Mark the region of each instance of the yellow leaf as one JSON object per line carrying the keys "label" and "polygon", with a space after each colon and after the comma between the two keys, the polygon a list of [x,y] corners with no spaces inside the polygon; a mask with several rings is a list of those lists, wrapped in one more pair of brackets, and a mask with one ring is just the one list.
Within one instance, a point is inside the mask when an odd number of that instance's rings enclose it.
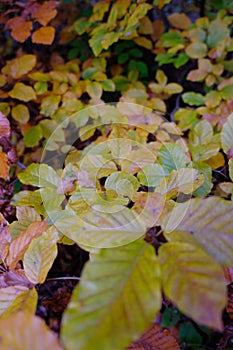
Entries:
{"label": "yellow leaf", "polygon": [[233,136],[232,138],[233,132],[233,113],[231,113],[228,117],[226,121],[223,125],[221,136],[222,147],[225,153],[226,153],[231,149],[233,148]]}
{"label": "yellow leaf", "polygon": [[21,77],[26,74],[34,68],[36,64],[36,56],[31,54],[27,54],[29,55],[24,55],[18,58],[13,59],[7,62],[6,66],[3,67],[2,72],[5,74],[11,75],[14,79],[17,79]]}
{"label": "yellow leaf", "polygon": [[12,108],[12,117],[17,121],[22,124],[26,124],[29,121],[30,117],[29,111],[27,107],[28,106],[26,106],[22,104],[18,104]]}
{"label": "yellow leaf", "polygon": [[[0,317],[5,319],[8,316],[16,311],[20,310],[24,310],[29,312],[33,314],[35,312],[37,303],[37,293],[35,288],[29,290],[26,286],[16,285],[0,289]],[[0,349],[2,349],[2,343],[0,343]],[[3,333],[1,333],[1,341],[2,339]],[[0,328],[2,332],[2,327],[0,327]],[[6,324],[5,320],[4,321]]]}
{"label": "yellow leaf", "polygon": [[207,160],[206,161],[207,164],[211,166],[212,169],[217,169],[225,165],[225,160],[223,154],[219,152],[220,153],[218,153],[214,156],[212,157]]}
{"label": "yellow leaf", "polygon": [[6,83],[6,77],[2,74],[0,74],[0,87],[4,86]]}
{"label": "yellow leaf", "polygon": [[[163,289],[166,296],[176,304],[180,311],[191,317],[197,322],[217,330],[222,330],[223,326],[222,319],[222,312],[226,302],[226,288],[224,282],[224,276],[221,266],[208,254],[200,247],[196,244],[192,244],[188,241],[172,241],[162,245],[159,249],[159,258],[162,271]],[[211,285],[211,293],[206,293],[206,289]],[[168,233],[165,237],[169,237]]]}
{"label": "yellow leaf", "polygon": [[186,14],[182,13],[174,13],[169,16],[168,15],[168,20],[172,26],[181,29],[185,29],[191,25],[192,25],[192,23],[190,19]]}
{"label": "yellow leaf", "polygon": [[9,91],[9,96],[16,99],[26,102],[30,101],[31,100],[36,99],[36,95],[35,92],[32,87],[20,82],[17,82],[11,91]]}
{"label": "yellow leaf", "polygon": [[153,49],[152,48],[152,42],[148,39],[145,37],[139,36],[141,37],[138,37],[135,39],[134,40],[137,44],[149,50]]}
{"label": "yellow leaf", "polygon": [[88,81],[87,84],[87,88],[86,86],[87,92],[90,96],[91,98],[95,98],[100,99],[102,95],[103,90],[101,84],[97,82]]}
{"label": "yellow leaf", "polygon": [[32,240],[24,256],[23,262],[26,275],[31,282],[35,284],[40,283],[44,283],[48,273],[57,255],[57,245],[56,243],[60,236],[53,226],[39,237]]}
{"label": "yellow leaf", "polygon": [[186,50],[185,50],[188,56],[195,59],[200,58],[202,58],[206,56],[207,54],[207,45],[203,43],[199,42],[194,42],[187,46]]}
{"label": "yellow leaf", "polygon": [[16,266],[17,262],[23,258],[23,256],[29,245],[32,240],[33,239],[40,236],[47,228],[47,223],[44,221],[38,221],[40,222],[35,222],[30,224],[26,230],[20,233],[20,234],[11,244],[9,250],[9,254],[7,258],[7,265],[8,263],[10,269],[12,269]]}
{"label": "yellow leaf", "polygon": [[45,27],[42,27],[35,31],[32,36],[32,42],[38,44],[51,45],[54,39],[55,35],[55,30],[53,27],[49,26]]}
{"label": "yellow leaf", "polygon": [[229,161],[228,165],[229,167],[229,174],[232,181],[233,183],[233,159],[232,157]]}
{"label": "yellow leaf", "polygon": [[31,21],[24,21],[26,20],[22,17],[16,16],[18,17],[11,18],[7,23],[6,28],[8,29],[12,29],[11,34],[14,39],[22,43],[30,36],[31,32],[33,26]]}
{"label": "yellow leaf", "polygon": [[10,317],[5,320],[0,321],[1,337],[1,342],[0,346],[1,350],[7,350],[11,349],[18,350],[24,349],[25,350],[46,350],[50,349],[55,350],[63,350],[59,343],[56,335],[47,327],[45,323],[42,319],[27,312],[20,311],[10,316]]}
{"label": "yellow leaf", "polygon": [[198,170],[190,168],[182,168],[178,170],[173,170],[168,177],[162,179],[162,180],[155,190],[156,193],[166,194],[168,199],[180,192],[187,194],[194,192],[204,181],[204,177]]}
{"label": "yellow leaf", "polygon": [[9,167],[7,155],[5,153],[1,152],[0,155],[0,178],[6,179],[5,180],[9,178],[9,174],[8,176],[10,165]]}
{"label": "yellow leaf", "polygon": [[33,13],[33,18],[38,21],[38,22],[44,26],[46,26],[49,21],[54,18],[57,14],[57,10],[55,9],[57,5],[57,2],[55,1],[47,1],[40,5],[39,6],[39,3],[37,8]]}

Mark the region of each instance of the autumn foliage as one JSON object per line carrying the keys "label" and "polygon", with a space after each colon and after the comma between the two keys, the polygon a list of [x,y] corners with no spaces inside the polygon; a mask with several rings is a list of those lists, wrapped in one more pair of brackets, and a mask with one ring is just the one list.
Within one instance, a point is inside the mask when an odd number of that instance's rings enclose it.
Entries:
{"label": "autumn foliage", "polygon": [[[200,11],[197,2],[176,6],[169,0],[148,1],[110,0],[93,2],[53,1],[19,1],[3,0],[0,5],[1,42],[0,55],[0,264],[0,349],[32,349],[49,349],[84,350],[199,349],[212,346],[221,350],[230,345],[229,326],[233,316],[232,270],[233,262],[233,227],[232,223],[233,197],[233,80],[232,36],[233,8],[231,1],[206,1]],[[52,321],[44,316],[47,324],[40,318],[39,306],[53,303],[39,292],[50,280],[50,274],[61,257],[61,249],[69,250],[72,246],[90,255],[80,275],[75,271],[61,278],[79,281],[72,292],[60,288],[53,294],[62,299],[59,311],[58,336],[53,331]]]}

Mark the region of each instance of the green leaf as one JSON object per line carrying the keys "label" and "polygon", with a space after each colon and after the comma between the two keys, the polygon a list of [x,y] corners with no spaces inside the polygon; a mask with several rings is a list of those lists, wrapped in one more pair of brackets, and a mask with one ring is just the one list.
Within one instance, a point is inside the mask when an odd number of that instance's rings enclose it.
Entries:
{"label": "green leaf", "polygon": [[23,140],[26,146],[28,147],[32,147],[36,146],[41,139],[43,135],[42,132],[41,127],[38,125],[31,127],[26,133],[23,138]]}
{"label": "green leaf", "polygon": [[181,314],[180,313],[175,307],[169,307],[163,312],[162,317],[162,321],[160,325],[163,327],[168,328],[177,324],[177,323],[180,319]]}
{"label": "green leaf", "polygon": [[213,21],[212,21],[208,27],[208,31],[209,33],[207,39],[207,43],[210,48],[213,48],[221,44],[221,42],[225,40],[230,34],[228,29],[226,25],[221,19],[218,18]]}
{"label": "green leaf", "polygon": [[101,45],[102,43],[102,48],[106,50],[107,49],[114,43],[117,42],[121,35],[119,32],[107,32],[102,38]]}
{"label": "green leaf", "polygon": [[194,191],[193,195],[197,197],[203,197],[203,198],[208,195],[213,187],[212,178],[212,168],[207,164],[203,162],[193,162],[192,164],[193,168],[200,170],[203,174],[205,178],[204,182],[203,183],[199,188]]}
{"label": "green leaf", "polygon": [[32,87],[20,82],[17,82],[11,91],[9,91],[9,96],[18,100],[26,102],[36,99],[36,95],[35,92]]}
{"label": "green leaf", "polygon": [[101,84],[98,82],[96,82],[88,81],[86,87],[87,92],[91,98],[96,99],[94,98],[99,99],[100,99],[102,95],[103,90]]}
{"label": "green leaf", "polygon": [[214,259],[224,266],[233,266],[233,241],[232,220],[233,202],[216,197],[210,197],[204,199],[196,198],[184,203],[177,203],[173,210],[164,217],[162,224],[163,230],[169,232],[173,230],[177,230],[190,233],[204,248]]}
{"label": "green leaf", "polygon": [[101,84],[104,91],[115,91],[115,84],[112,79],[107,79],[103,81],[102,80]]}
{"label": "green leaf", "polygon": [[22,124],[26,124],[29,120],[30,118],[30,114],[28,109],[27,106],[26,106],[22,104],[17,104],[17,105],[13,107],[11,113],[12,113],[12,117],[17,121]]}
{"label": "green leaf", "polygon": [[114,249],[105,249],[92,256],[91,261],[87,263],[80,283],[74,291],[71,301],[66,310],[62,322],[62,339],[67,349],[72,350],[76,350],[78,345],[79,350],[96,350],[123,349],[133,340],[139,337],[144,330],[148,327],[161,307],[160,276],[160,268],[152,247],[142,241],[137,241],[128,245]]}
{"label": "green leaf", "polygon": [[170,173],[173,170],[182,169],[180,168],[185,168],[188,163],[190,162],[183,149],[178,145],[166,142],[164,142],[162,147],[161,148],[158,153],[158,158],[159,162],[163,167],[166,173]]}
{"label": "green leaf", "polygon": [[[167,242],[159,248],[159,259],[162,270],[162,282],[165,295],[177,306],[179,310],[199,323],[218,330],[223,330],[222,317],[222,312],[226,302],[226,291],[223,272],[221,267],[215,261],[215,260],[202,249],[197,246],[182,242]],[[211,285],[211,292],[206,292]]]}
{"label": "green leaf", "polygon": [[233,113],[231,113],[228,117],[226,121],[223,125],[222,131],[221,134],[221,139],[222,147],[225,153],[227,153],[232,147],[233,149]]}
{"label": "green leaf", "polygon": [[122,171],[118,171],[118,172],[113,173],[109,176],[105,182],[105,188],[113,190],[120,195],[132,197],[134,193],[138,190],[139,186],[140,185],[135,176],[126,173]]}
{"label": "green leaf", "polygon": [[180,192],[184,193],[185,194],[189,194],[191,193],[199,187],[203,183],[204,179],[204,177],[198,170],[190,168],[182,168],[178,170],[173,170],[167,177],[162,179],[162,180],[156,188],[155,191],[162,194],[166,194],[167,198],[170,198],[176,195]]}
{"label": "green leaf", "polygon": [[45,164],[31,164],[22,172],[18,175],[19,180],[23,183],[39,187],[51,187],[55,189],[58,186],[59,182],[59,178],[57,174],[53,168]]}
{"label": "green leaf", "polygon": [[90,28],[90,27],[92,23],[89,21],[83,18],[82,18],[78,19],[78,20],[74,22],[73,27],[76,33],[80,35],[81,35],[86,32],[87,29]]}
{"label": "green leaf", "polygon": [[167,48],[178,45],[178,44],[182,44],[184,42],[184,38],[179,33],[175,32],[169,32],[161,35],[160,39],[163,47]]}
{"label": "green leaf", "polygon": [[205,104],[205,100],[203,95],[199,93],[192,92],[188,92],[183,94],[182,93],[182,98],[184,102],[184,103],[188,104],[192,106],[200,106]]}
{"label": "green leaf", "polygon": [[52,95],[44,97],[41,103],[41,113],[48,117],[54,114],[58,108],[61,98],[60,96],[54,95]]}
{"label": "green leaf", "polygon": [[151,187],[153,186],[157,186],[165,176],[164,170],[162,166],[158,164],[150,164],[146,166],[145,166],[142,171],[138,172],[137,176],[139,180],[139,181],[142,185]]}
{"label": "green leaf", "polygon": [[44,283],[48,273],[57,255],[57,241],[59,238],[57,231],[52,227],[37,238],[33,239],[24,255],[23,262],[25,273],[27,277],[31,282],[35,284],[40,283]]}

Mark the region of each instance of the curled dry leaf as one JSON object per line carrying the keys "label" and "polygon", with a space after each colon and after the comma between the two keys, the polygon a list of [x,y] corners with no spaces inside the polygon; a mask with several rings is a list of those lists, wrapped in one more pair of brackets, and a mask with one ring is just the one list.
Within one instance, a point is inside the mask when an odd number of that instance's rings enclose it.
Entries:
{"label": "curled dry leaf", "polygon": [[171,350],[179,350],[180,348],[175,338],[171,333],[170,331],[159,326],[160,325],[153,324],[138,340],[130,345],[127,349],[128,350],[145,350],[150,349]]}

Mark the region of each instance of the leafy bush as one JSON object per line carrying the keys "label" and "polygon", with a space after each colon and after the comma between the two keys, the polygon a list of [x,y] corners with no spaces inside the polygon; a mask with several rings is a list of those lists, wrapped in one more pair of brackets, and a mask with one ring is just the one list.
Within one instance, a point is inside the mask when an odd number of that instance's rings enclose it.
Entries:
{"label": "leafy bush", "polygon": [[[21,348],[29,349],[31,340],[39,342],[44,339],[43,349],[52,343],[54,349],[124,349],[132,342],[129,349],[137,348],[146,343],[155,348],[161,347],[160,338],[164,339],[163,349],[179,349],[178,341],[172,334],[160,327],[171,327],[180,323],[180,341],[201,348],[203,342],[193,323],[199,323],[203,333],[224,330],[222,313],[227,304],[226,284],[232,282],[231,274],[233,243],[232,213],[233,207],[233,147],[232,12],[231,3],[225,1],[208,3],[208,16],[193,18],[186,7],[175,13],[168,1],[100,1],[92,5],[86,2],[77,11],[72,1],[57,2],[51,1],[37,2],[33,0],[9,5],[6,1],[1,4],[4,14],[0,19],[4,30],[2,37],[4,50],[0,81],[0,165],[0,176],[2,180],[0,255],[1,268],[0,285],[0,348],[9,349],[21,338]],[[35,314],[38,301],[38,286],[46,282],[58,253],[58,247],[76,244],[82,249],[89,252],[90,259],[85,265],[81,278],[62,317],[60,343]],[[143,335],[156,317],[162,317],[161,326],[155,324]],[[193,320],[182,324],[181,313]],[[20,318],[22,325],[18,331],[16,321]],[[168,300],[169,306],[164,311],[163,304]]]}

